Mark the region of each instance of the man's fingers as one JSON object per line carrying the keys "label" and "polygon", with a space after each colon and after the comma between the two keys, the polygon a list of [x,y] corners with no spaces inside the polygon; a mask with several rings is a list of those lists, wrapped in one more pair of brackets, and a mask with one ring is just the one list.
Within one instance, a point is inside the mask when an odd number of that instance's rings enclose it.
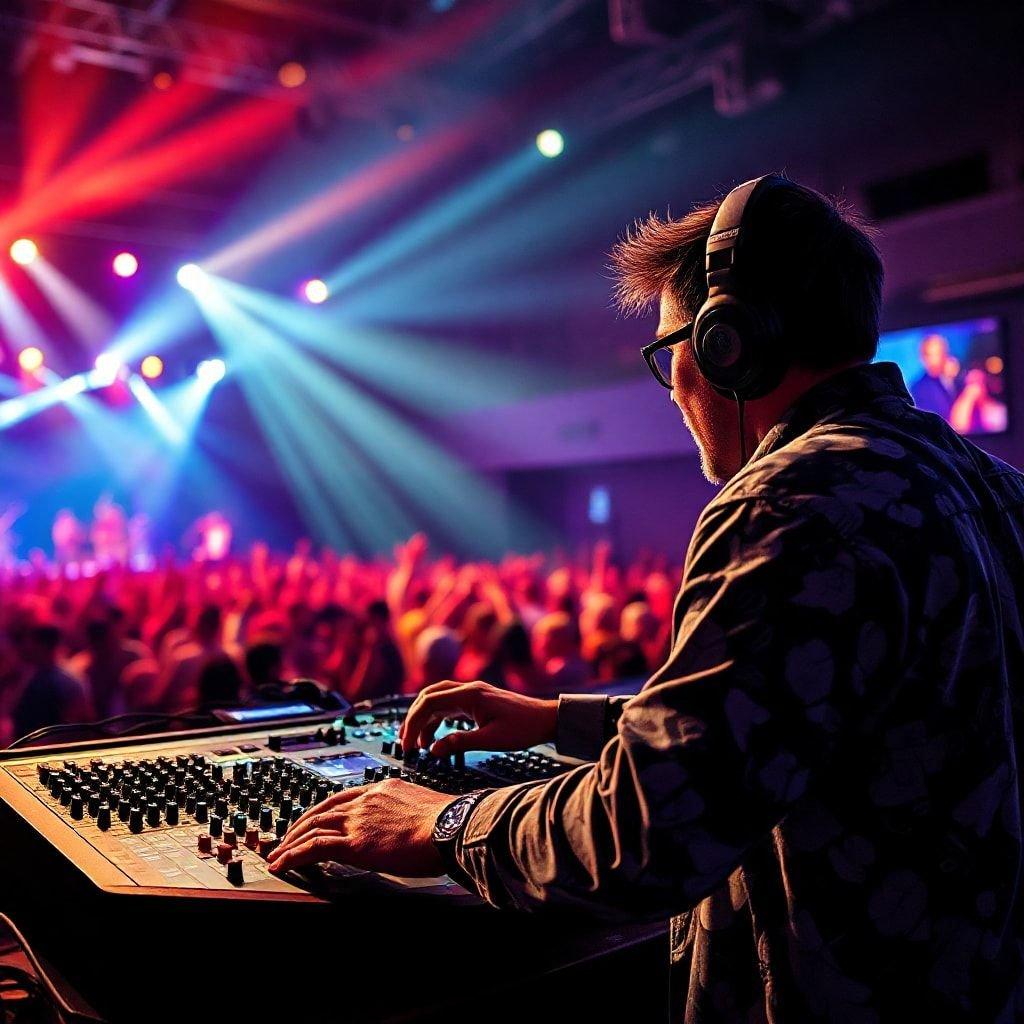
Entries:
{"label": "man's fingers", "polygon": [[322,823],[335,816],[340,808],[358,797],[361,793],[361,787],[342,791],[333,795],[326,800],[308,809],[288,827],[285,838],[299,834],[310,827],[310,822],[315,819]]}
{"label": "man's fingers", "polygon": [[415,721],[422,707],[424,701],[442,692],[465,685],[455,680],[444,680],[422,689],[411,705],[402,724],[399,738],[405,746],[408,738],[415,737],[409,729],[410,720]]}
{"label": "man's fingers", "polygon": [[466,714],[472,717],[477,689],[474,684],[462,684],[429,694],[423,693],[406,717],[404,746],[409,746],[408,741],[414,741],[417,747],[426,747],[432,742],[435,726],[446,717],[461,714]]}
{"label": "man's fingers", "polygon": [[344,860],[345,838],[337,833],[320,830],[308,835],[304,841],[281,852],[281,847],[274,853],[279,855],[268,862],[271,870],[277,873],[328,860]]}
{"label": "man's fingers", "polygon": [[452,732],[433,743],[429,749],[432,756],[441,757],[460,751],[479,750],[498,750],[507,749],[507,744],[498,738],[497,731],[492,722],[484,726],[477,728]]}

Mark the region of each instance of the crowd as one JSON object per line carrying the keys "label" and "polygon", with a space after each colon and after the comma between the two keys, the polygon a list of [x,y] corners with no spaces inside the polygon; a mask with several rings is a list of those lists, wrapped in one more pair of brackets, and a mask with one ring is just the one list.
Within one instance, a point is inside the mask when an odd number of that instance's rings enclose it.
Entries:
{"label": "crowd", "polygon": [[115,564],[87,576],[44,565],[0,579],[0,745],[52,723],[88,721],[133,711],[171,712],[237,704],[293,678],[309,678],[353,701],[415,690],[442,679],[480,679],[531,695],[583,690],[607,681],[646,675],[663,662],[669,643],[672,605],[680,569],[650,554],[619,565],[605,543],[578,559],[511,555],[496,563],[459,563],[452,557],[429,558],[426,538],[418,534],[396,548],[392,558],[366,561],[299,543],[289,556],[278,557],[259,544],[246,556],[218,561],[168,561],[143,571]]}

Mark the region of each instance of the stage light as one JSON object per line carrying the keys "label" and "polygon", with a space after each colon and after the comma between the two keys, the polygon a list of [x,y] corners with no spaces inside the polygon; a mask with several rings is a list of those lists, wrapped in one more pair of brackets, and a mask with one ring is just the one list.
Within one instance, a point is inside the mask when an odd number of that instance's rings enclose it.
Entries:
{"label": "stage light", "polygon": [[34,373],[43,367],[44,357],[42,352],[38,347],[30,346],[25,348],[19,353],[18,360],[20,368],[27,373]]}
{"label": "stage light", "polygon": [[565,146],[564,138],[559,131],[552,129],[548,129],[539,133],[536,138],[536,144],[537,148],[542,155],[548,158],[555,158],[563,153]]}
{"label": "stage light", "polygon": [[22,238],[15,241],[10,247],[10,255],[13,261],[20,265],[28,265],[34,262],[39,255],[39,251],[35,242],[30,239]]}
{"label": "stage light", "polygon": [[204,269],[193,263],[188,263],[179,268],[176,275],[177,282],[183,288],[194,293],[201,292],[208,283],[208,279]]}
{"label": "stage light", "polygon": [[223,360],[217,358],[206,360],[199,363],[196,370],[196,375],[198,379],[210,385],[212,385],[223,379],[226,373],[226,366]]}
{"label": "stage light", "polygon": [[122,368],[122,363],[117,357],[110,353],[102,353],[96,357],[95,362],[96,373],[94,380],[100,386],[109,386],[115,382]]}
{"label": "stage light", "polygon": [[289,61],[280,66],[278,73],[278,79],[281,85],[287,88],[296,88],[304,84],[307,79],[307,72],[304,65],[296,61]]}
{"label": "stage light", "polygon": [[174,78],[172,74],[166,70],[162,70],[153,75],[152,81],[153,87],[160,91],[168,91],[174,84]]}
{"label": "stage light", "polygon": [[141,365],[141,372],[144,377],[150,380],[154,380],[160,377],[164,370],[164,364],[161,358],[156,355],[150,355],[143,359]]}
{"label": "stage light", "polygon": [[129,252],[121,252],[114,257],[112,265],[114,273],[118,276],[124,278],[128,278],[134,276],[137,272],[139,268],[139,262],[136,256]]}
{"label": "stage light", "polygon": [[329,289],[325,282],[319,279],[311,279],[305,283],[302,290],[303,294],[307,301],[313,304],[322,304],[329,296]]}

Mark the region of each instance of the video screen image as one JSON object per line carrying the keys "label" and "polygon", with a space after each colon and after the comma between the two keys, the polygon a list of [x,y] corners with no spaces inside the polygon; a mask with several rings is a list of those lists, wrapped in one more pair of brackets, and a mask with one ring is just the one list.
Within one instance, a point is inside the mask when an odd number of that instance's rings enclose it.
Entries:
{"label": "video screen image", "polygon": [[1006,432],[1008,423],[1008,401],[1006,393],[1005,342],[999,320],[993,317],[918,327],[882,333],[876,360],[897,362],[917,406],[941,416],[961,434],[993,434]]}

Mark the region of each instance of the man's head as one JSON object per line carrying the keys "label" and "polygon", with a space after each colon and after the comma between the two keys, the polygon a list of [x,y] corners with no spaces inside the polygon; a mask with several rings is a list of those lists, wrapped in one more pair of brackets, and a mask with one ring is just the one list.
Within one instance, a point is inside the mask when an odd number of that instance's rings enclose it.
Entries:
{"label": "man's head", "polygon": [[[743,222],[743,243],[737,255],[736,284],[744,301],[771,305],[780,324],[786,351],[778,354],[791,365],[776,390],[747,404],[747,421],[756,438],[759,421],[775,419],[809,386],[839,369],[874,358],[877,344],[883,270],[877,250],[859,220],[840,205],[809,189],[791,182],[779,182],[759,193]],[[618,277],[617,300],[624,311],[636,313],[660,303],[659,338],[691,322],[708,296],[705,268],[706,243],[720,202],[698,206],[681,219],[665,219],[653,214],[634,228],[612,251],[613,267]],[[699,372],[687,342],[673,349],[672,396],[697,444],[706,476],[717,483],[740,469],[736,403],[715,391]]]}
{"label": "man's head", "polygon": [[945,337],[936,333],[926,335],[920,344],[920,356],[921,362],[927,374],[932,377],[940,377],[944,372],[949,354],[949,346]]}

